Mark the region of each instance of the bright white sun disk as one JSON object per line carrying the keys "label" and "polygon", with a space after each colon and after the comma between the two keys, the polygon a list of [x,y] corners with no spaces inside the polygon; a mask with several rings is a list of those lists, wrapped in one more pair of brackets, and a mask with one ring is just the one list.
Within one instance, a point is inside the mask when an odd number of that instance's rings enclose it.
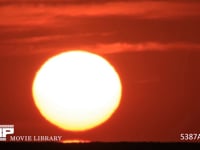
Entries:
{"label": "bright white sun disk", "polygon": [[60,128],[65,130],[76,131],[82,131],[90,129],[95,127],[101,124],[110,118],[119,105],[121,96],[121,83],[118,75],[116,71],[108,61],[101,57],[95,54],[84,51],[70,51],[62,53],[51,58],[44,63],[38,71],[36,75],[34,80],[32,89],[34,101],[42,116],[50,122]]}

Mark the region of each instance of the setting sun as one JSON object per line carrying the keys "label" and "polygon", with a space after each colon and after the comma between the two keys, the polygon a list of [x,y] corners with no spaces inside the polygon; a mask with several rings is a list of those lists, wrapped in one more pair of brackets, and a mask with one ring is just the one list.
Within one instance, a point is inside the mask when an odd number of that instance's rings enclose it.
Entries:
{"label": "setting sun", "polygon": [[103,123],[108,120],[118,107],[120,102],[122,89],[120,79],[116,71],[112,65],[107,61],[103,58],[95,54],[84,51],[76,50],[62,53],[52,57],[45,62],[38,71],[33,82],[32,91],[35,104],[44,118],[53,124],[62,129],[72,131],[84,131],[95,127]]}

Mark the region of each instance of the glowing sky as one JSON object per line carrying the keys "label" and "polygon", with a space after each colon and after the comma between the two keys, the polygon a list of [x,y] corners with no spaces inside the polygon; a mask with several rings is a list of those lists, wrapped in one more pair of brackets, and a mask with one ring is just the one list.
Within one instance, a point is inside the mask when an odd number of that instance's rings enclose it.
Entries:
{"label": "glowing sky", "polygon": [[[16,125],[16,135],[62,135],[69,139],[77,137],[92,140],[115,141],[142,141],[146,140],[155,141],[178,141],[180,132],[199,132],[200,121],[199,123],[200,112],[198,108],[200,96],[198,91],[200,83],[200,28],[200,2],[197,0],[161,0],[157,1],[153,0],[101,0],[97,1],[85,0],[0,0],[0,84],[0,105],[4,107],[0,109],[0,124],[11,123]],[[36,71],[43,62],[49,57],[59,52],[72,49],[83,49],[100,54],[109,60],[116,68],[121,76],[124,90],[121,107],[115,115],[105,125],[86,133],[71,133],[62,131],[48,124],[38,113],[33,104],[31,93],[31,84]]]}

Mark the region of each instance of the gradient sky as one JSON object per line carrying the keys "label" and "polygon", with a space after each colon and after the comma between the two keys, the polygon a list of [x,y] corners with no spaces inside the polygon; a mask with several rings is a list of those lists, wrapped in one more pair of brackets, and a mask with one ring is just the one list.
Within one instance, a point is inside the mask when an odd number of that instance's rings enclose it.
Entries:
{"label": "gradient sky", "polygon": [[[180,137],[180,133],[200,133],[200,108],[200,91],[200,4],[199,0],[121,0],[101,0],[97,1],[87,0],[0,0],[0,92],[0,124],[15,124],[15,135],[61,135],[66,139],[86,139],[94,141],[179,141]],[[84,49],[101,55],[111,62],[119,73],[123,86],[123,92],[121,105],[112,118],[102,125],[92,130],[86,132],[78,133],[69,132],[61,130],[50,124],[40,115],[33,102],[31,88],[34,76],[37,70],[49,57],[61,52],[75,49]]]}

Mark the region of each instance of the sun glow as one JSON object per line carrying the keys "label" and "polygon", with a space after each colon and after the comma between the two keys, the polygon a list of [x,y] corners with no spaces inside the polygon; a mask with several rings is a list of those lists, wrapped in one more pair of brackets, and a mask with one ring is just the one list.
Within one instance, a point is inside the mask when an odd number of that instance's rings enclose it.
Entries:
{"label": "sun glow", "polygon": [[41,67],[36,74],[33,84],[32,89],[34,101],[42,116],[47,120],[58,127],[65,130],[76,131],[84,131],[95,127],[99,125],[108,120],[118,107],[120,102],[121,94],[121,84],[120,79],[116,71],[108,61],[101,57],[95,54],[84,51],[68,51],[54,56],[46,61]]}
{"label": "sun glow", "polygon": [[91,141],[89,140],[84,140],[76,139],[73,139],[69,140],[63,140],[62,143],[91,143]]}

